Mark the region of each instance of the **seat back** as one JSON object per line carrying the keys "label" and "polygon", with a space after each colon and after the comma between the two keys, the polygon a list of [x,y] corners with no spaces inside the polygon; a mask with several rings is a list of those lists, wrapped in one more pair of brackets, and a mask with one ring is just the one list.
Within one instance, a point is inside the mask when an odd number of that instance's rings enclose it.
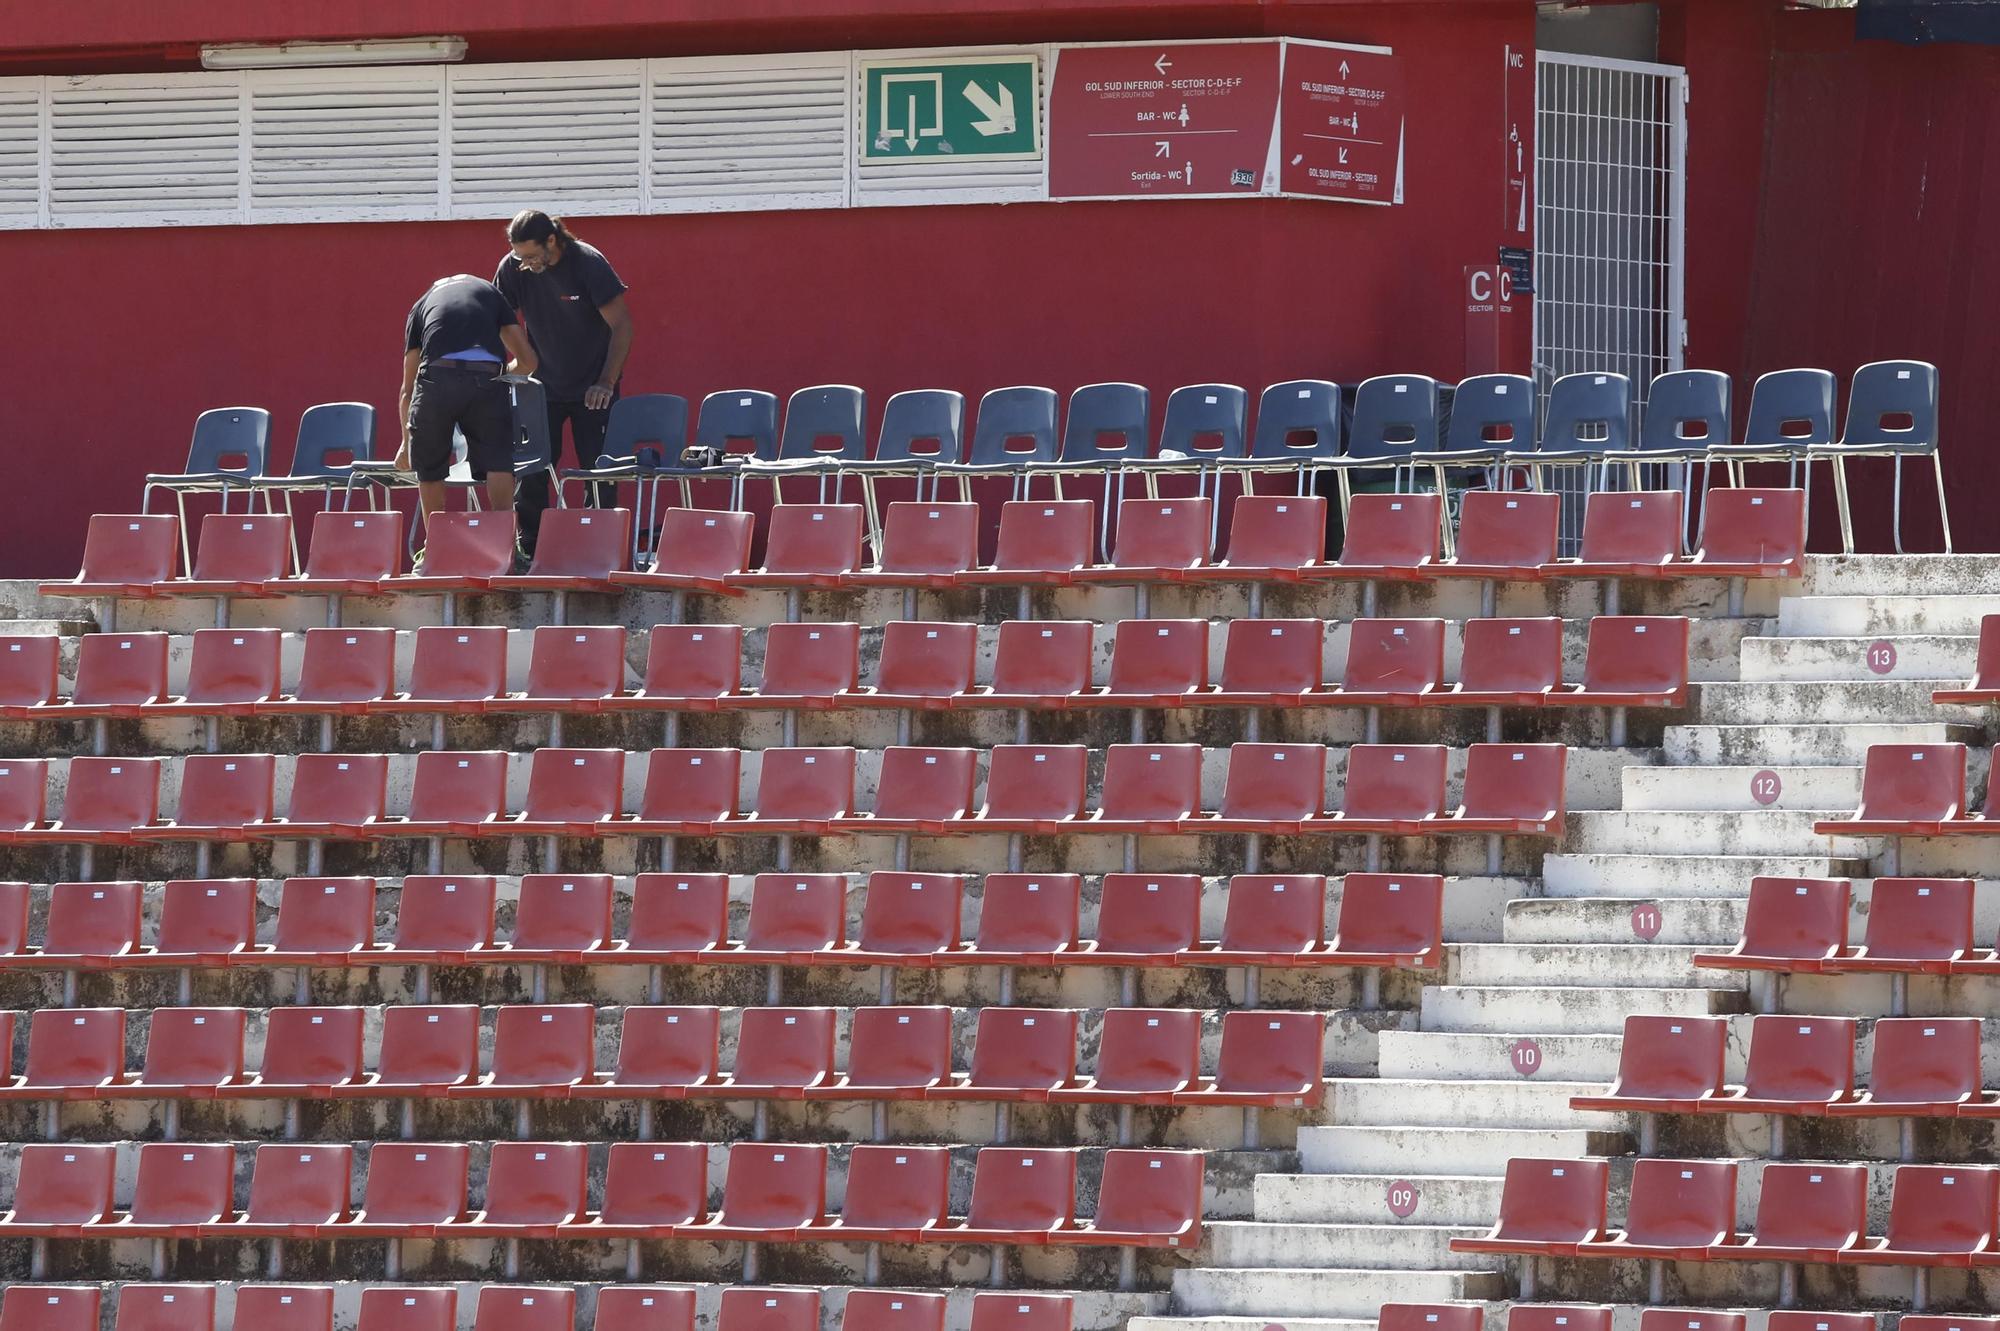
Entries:
{"label": "seat back", "polygon": [[1300,1100],[1317,1095],[1323,1081],[1325,1024],[1323,1014],[1312,1012],[1233,1011],[1224,1013],[1215,1087],[1220,1092],[1299,1096]]}
{"label": "seat back", "polygon": [[[944,1220],[947,1211],[950,1176],[950,1148],[944,1146],[856,1145],[850,1156],[841,1215],[845,1225],[867,1228],[921,1229]],[[849,1324],[873,1331],[866,1323],[853,1322],[854,1311],[850,1295]]]}
{"label": "seat back", "polygon": [[1584,692],[1680,694],[1688,682],[1691,620],[1680,616],[1598,616],[1591,618],[1587,639]]}
{"label": "seat back", "polygon": [[425,1226],[457,1221],[467,1210],[470,1147],[463,1143],[413,1143],[377,1142],[370,1151],[362,1214],[370,1224]]}
{"label": "seat back", "polygon": [[1444,1304],[1388,1303],[1381,1306],[1377,1321],[1378,1331],[1483,1331],[1483,1306],[1476,1304]]}
{"label": "seat back", "polygon": [[[515,948],[533,951],[581,951],[605,946],[611,938],[614,888],[611,874],[528,874],[522,877],[512,942]],[[543,754],[560,750],[538,750],[537,759]]]}
{"label": "seat back", "polygon": [[334,1295],[333,1286],[274,1285],[270,1286],[240,1285],[236,1291],[234,1327],[246,1331],[256,1328],[282,1325],[293,1331],[332,1331]]}
{"label": "seat back", "polygon": [[151,1016],[142,1082],[174,1087],[214,1086],[243,1077],[245,1066],[245,1034],[248,1015],[241,1008],[157,1008]]}
{"label": "seat back", "polygon": [[748,569],[753,533],[754,515],[747,512],[731,512],[694,508],[670,508],[662,518],[654,567],[655,572],[716,580]]}
{"label": "seat back", "polygon": [[381,819],[386,811],[388,756],[334,753],[298,755],[294,764],[290,816],[295,822],[356,826]]}
{"label": "seat back", "polygon": [[1833,420],[1836,385],[1832,372],[1811,368],[1796,368],[1763,373],[1753,385],[1744,438],[1745,445],[1802,449],[1834,442]]}
{"label": "seat back", "polygon": [[1807,514],[1803,489],[1757,489],[1726,487],[1709,490],[1702,499],[1706,508],[1700,557],[1705,560],[1733,564],[1794,565],[1805,553]]}
{"label": "seat back", "polygon": [[639,817],[650,820],[699,822],[713,822],[733,818],[737,814],[740,779],[741,749],[706,749],[655,749],[650,757]]}
{"label": "seat back", "polygon": [[532,755],[524,818],[530,822],[605,823],[621,814],[625,753],[623,749],[563,749],[541,748]]}
{"label": "seat back", "polygon": [[1507,1331],[1611,1331],[1613,1309],[1607,1305],[1553,1305],[1516,1303],[1508,1309]]}
{"label": "seat back", "polygon": [[1256,423],[1249,455],[1254,458],[1312,461],[1339,457],[1341,442],[1341,403],[1339,386],[1327,380],[1290,380],[1266,387],[1260,395]]}
{"label": "seat back", "polygon": [[493,1223],[542,1225],[571,1223],[587,1209],[586,1186],[588,1147],[583,1143],[506,1141],[493,1144],[486,1185],[484,1215]]}
{"label": "seat back", "polygon": [[1228,625],[1219,687],[1225,692],[1270,693],[1303,693],[1317,688],[1322,681],[1324,624],[1318,619],[1267,619],[1233,618]]}
{"label": "seat back", "polygon": [[993,692],[1007,696],[1058,697],[1073,696],[1090,687],[1094,625],[1087,621],[1033,621],[1011,620],[1000,625],[993,668]]}
{"label": "seat back", "polygon": [[387,628],[313,628],[306,630],[299,685],[294,696],[302,701],[325,703],[352,703],[371,702],[387,697],[395,687],[395,630]]}
{"label": "seat back", "polygon": [[821,1295],[819,1289],[769,1289],[733,1287],[723,1291],[716,1331],[819,1331],[821,1316]]}
{"label": "seat back", "polygon": [[1102,883],[1096,938],[1099,952],[1142,954],[1176,953],[1193,947],[1199,938],[1202,885],[1199,874],[1115,873],[1105,875]]}
{"label": "seat back", "polygon": [[846,880],[844,873],[762,873],[753,880],[752,895],[744,942],[751,951],[822,952],[845,943],[846,908],[845,904]]}
{"label": "seat back", "polygon": [[1150,390],[1136,383],[1111,382],[1082,385],[1071,394],[1064,426],[1061,460],[1067,463],[1098,463],[1109,464],[1146,457],[1149,451]]}
{"label": "seat back", "polygon": [[1648,1158],[1635,1162],[1627,1211],[1626,1236],[1634,1243],[1697,1247],[1732,1242],[1735,1236],[1736,1166],[1734,1162]]}
{"label": "seat back", "polygon": [[863,530],[863,507],[855,504],[777,504],[771,511],[764,570],[771,574],[804,576],[842,574],[860,568]]}
{"label": "seat back", "polygon": [[945,1331],[947,1303],[944,1295],[873,1289],[851,1290],[843,1308],[842,1331]]}
{"label": "seat back", "polygon": [[214,513],[204,516],[191,575],[194,580],[225,582],[260,582],[284,576],[290,569],[292,530],[290,517],[284,514]]}
{"label": "seat back", "polygon": [[[1773,1309],[1767,1318],[1766,1331],[1868,1331],[1875,1326],[1875,1316],[1868,1312],[1833,1312]],[[1960,1331],[1974,1331],[1974,1328],[1960,1328]],[[1983,1321],[1988,1319],[1971,1319],[1975,1321]]]}
{"label": "seat back", "polygon": [[0,706],[11,707],[37,706],[52,703],[58,698],[60,637],[52,634],[0,634]]}
{"label": "seat back", "polygon": [[376,883],[372,877],[318,878],[287,878],[282,885],[275,929],[274,946],[279,953],[314,953],[338,955],[369,946],[373,941]]}
{"label": "seat back", "polygon": [[184,1284],[164,1285],[125,1284],[119,1291],[116,1331],[215,1331],[215,1306],[217,1286]]}
{"label": "seat back", "polygon": [[1728,1026],[1724,1018],[1630,1015],[1625,1018],[1618,1074],[1610,1093],[1618,1097],[1654,1099],[1695,1099],[1720,1092],[1724,1082],[1724,1064]]}
{"label": "seat back", "polygon": [[893,621],[885,625],[875,685],[880,693],[897,697],[949,698],[969,692],[974,683],[978,632],[975,624],[958,622]]}
{"label": "seat back", "polygon": [[690,1287],[638,1286],[604,1286],[598,1292],[594,1325],[597,1331],[695,1331],[696,1290]]}
{"label": "seat back", "polygon": [[1856,1022],[1848,1017],[1770,1015],[1754,1017],[1743,1088],[1748,1098],[1820,1103],[1846,1098],[1854,1089]]}
{"label": "seat back", "polygon": [[1939,1254],[1964,1254],[1983,1250],[1991,1243],[1995,1224],[1996,1194],[2000,1194],[2000,1168],[1989,1166],[1903,1164],[1897,1167],[1893,1182],[1886,1246],[1892,1250]]}
{"label": "seat back", "polygon": [[[49,1144],[36,1143],[21,1147],[14,1188],[12,1218],[17,1224],[78,1225],[100,1222],[111,1212],[116,1150],[113,1146],[71,1143]],[[42,1323],[20,1323],[24,1330]],[[89,1326],[94,1330],[97,1325],[94,1317]]]}
{"label": "seat back", "polygon": [[1870,745],[1866,756],[1861,800],[1856,819],[1929,822],[1959,817],[1964,800],[1967,748],[1961,743],[1923,745]]}
{"label": "seat back", "polygon": [[792,1143],[738,1142],[730,1146],[720,1219],[724,1225],[756,1229],[789,1230],[820,1221],[825,1213],[827,1147]]}
{"label": "seat back", "polygon": [[500,627],[424,626],[417,629],[408,696],[426,702],[472,702],[496,698],[507,691],[507,629]]}
{"label": "seat back", "polygon": [[61,824],[72,833],[122,833],[154,823],[158,818],[160,759],[79,757],[70,760]]}
{"label": "seat back", "polygon": [[1110,746],[1106,757],[1101,813],[1106,820],[1153,820],[1174,821],[1200,812],[1202,747],[1198,744],[1128,744]]}
{"label": "seat back", "polygon": [[1659,491],[1596,492],[1587,497],[1580,555],[1582,561],[1650,566],[1669,564],[1680,554],[1683,525],[1683,498],[1679,490]]}
{"label": "seat back", "polygon": [[1109,691],[1114,694],[1166,695],[1190,693],[1208,685],[1208,621],[1204,619],[1147,619],[1122,620],[1116,625],[1111,656]]}
{"label": "seat back", "polygon": [[981,396],[967,461],[977,467],[1024,466],[1033,462],[1048,462],[1056,459],[1058,396],[1052,389],[1038,386],[1018,386],[993,389]]}
{"label": "seat back", "polygon": [[1568,746],[1564,744],[1474,744],[1468,749],[1462,815],[1468,819],[1506,819],[1535,824],[1535,831],[1560,833],[1565,813],[1565,783]]}
{"label": "seat back", "polygon": [[[0,881],[0,957],[19,955],[29,947],[29,912],[31,889],[28,883],[17,881]],[[4,805],[5,786],[0,784],[0,805]],[[12,1024],[7,1029],[9,1040],[5,1048],[11,1049]],[[0,774],[5,772],[8,764],[0,764]],[[11,1069],[11,1056],[6,1065]]]}
{"label": "seat back", "polygon": [[409,819],[421,823],[491,823],[505,813],[507,754],[496,751],[477,752],[426,750],[418,755],[410,798]]}
{"label": "seat back", "polygon": [[1081,882],[1077,874],[993,873],[984,878],[976,949],[995,953],[1029,953],[1054,951],[1074,947],[1079,940]]}
{"label": "seat back", "polygon": [[592,627],[545,625],[534,629],[526,695],[531,699],[594,699],[616,694],[624,685],[626,630],[620,626]]}
{"label": "seat back", "polygon": [[1007,1291],[976,1293],[972,1298],[971,1331],[1074,1331],[1073,1298],[1066,1294],[1046,1294]]}
{"label": "seat back", "polygon": [[1534,382],[1526,376],[1513,374],[1483,374],[1460,380],[1453,395],[1444,447],[1447,452],[1479,452],[1499,449],[1526,452],[1536,447]]}
{"label": "seat back", "polygon": [[644,690],[649,698],[721,699],[741,692],[742,626],[729,624],[655,625],[650,634]]}
{"label": "seat back", "polygon": [[134,951],[139,947],[143,888],[138,882],[65,882],[50,886],[43,952],[57,956],[118,956]]}
{"label": "seat back", "polygon": [[868,456],[864,426],[866,415],[866,391],[850,385],[823,385],[798,389],[788,400],[778,452],[779,460],[787,461],[828,457],[844,461],[860,461]]}
{"label": "seat back", "polygon": [[1318,874],[1237,874],[1230,878],[1219,946],[1225,951],[1295,953],[1319,946],[1324,940],[1326,877]]}
{"label": "seat back", "polygon": [[1447,753],[1442,745],[1396,745],[1362,744],[1350,747],[1341,810],[1350,819],[1420,819],[1440,816],[1444,808]]}
{"label": "seat back", "polygon": [[1116,536],[1111,565],[1126,568],[1188,569],[1208,564],[1211,552],[1211,536],[1214,514],[1213,501],[1205,497],[1168,499],[1129,498],[1118,504]]}
{"label": "seat back", "polygon": [[974,503],[896,502],[888,505],[879,560],[881,571],[917,575],[944,575],[970,571],[978,566],[979,508]]}
{"label": "seat back", "polygon": [[[708,1193],[708,1143],[614,1142],[609,1149],[602,1216],[606,1224],[675,1225],[697,1223],[706,1218]],[[605,1289],[599,1295],[599,1324],[607,1331],[619,1331],[624,1326],[645,1327],[662,1323],[659,1312],[630,1323],[606,1321]],[[686,1331],[692,1331],[692,1302],[690,1298]]]}
{"label": "seat back", "polygon": [[715,1076],[719,1068],[720,1010],[712,1007],[650,1007],[628,1006],[623,1017],[615,1078],[621,1084],[648,1086],[693,1086]]}
{"label": "seat back", "polygon": [[886,402],[875,454],[875,462],[957,463],[961,458],[965,401],[962,394],[952,390],[924,389],[898,392]]}
{"label": "seat back", "polygon": [[1292,822],[1319,815],[1324,805],[1327,761],[1326,746],[1318,744],[1270,744],[1239,742],[1231,746],[1220,814],[1224,819],[1250,819]]}
{"label": "seat back", "polygon": [[979,1012],[968,1084],[979,1088],[1049,1090],[1075,1080],[1078,1014],[1075,1010],[986,1007]]}
{"label": "seat back", "polygon": [[128,634],[115,633],[87,634],[80,641],[73,701],[80,704],[107,705],[130,705],[151,703],[166,697],[168,684],[166,633],[149,632]]}
{"label": "seat back", "polygon": [[567,1286],[545,1286],[527,1287],[487,1285],[479,1289],[473,1331],[574,1331],[575,1290]]}
{"label": "seat back", "polygon": [[1199,1242],[1204,1166],[1203,1151],[1107,1150],[1093,1226],[1099,1231],[1122,1235],[1140,1235],[1164,1240],[1167,1247],[1192,1248]]}
{"label": "seat back", "polygon": [[71,1089],[93,1088],[122,1078],[125,1071],[125,1014],[122,1008],[39,1009],[32,1014],[24,1080],[30,1086]]}
{"label": "seat back", "polygon": [[361,1073],[363,1014],[359,1007],[281,1007],[272,1009],[268,1017],[260,1078],[265,1083],[290,1087],[337,1086],[351,1081]]}
{"label": "seat back", "polygon": [[185,468],[188,474],[219,474],[247,478],[265,475],[270,423],[269,411],[256,407],[224,407],[204,411],[196,419]]}
{"label": "seat back", "polygon": [[101,1291],[97,1286],[63,1286],[25,1283],[8,1286],[0,1294],[0,1331],[99,1331]]}
{"label": "seat back", "polygon": [[280,691],[281,630],[273,629],[202,629],[194,634],[186,693],[188,702],[211,704],[247,704],[276,698]]}
{"label": "seat back", "polygon": [[1342,880],[1341,896],[1331,946],[1335,952],[1401,955],[1423,955],[1436,949],[1441,942],[1444,881],[1439,875],[1350,872]]}
{"label": "seat back", "polygon": [[1711,370],[1684,370],[1658,374],[1650,383],[1642,419],[1638,448],[1649,451],[1727,446],[1732,440],[1732,383],[1727,373]]}
{"label": "seat back", "polygon": [[860,626],[854,623],[797,622],[772,624],[767,628],[760,695],[775,697],[829,695],[853,691],[858,683]]}
{"label": "seat back", "polygon": [[1455,547],[1455,562],[1473,566],[1534,567],[1556,560],[1562,497],[1554,492],[1507,492],[1488,490],[1468,490],[1463,496]]}
{"label": "seat back", "polygon": [[596,1010],[590,1003],[537,1006],[512,1004],[501,1006],[497,1014],[491,1070],[494,1082],[509,1085],[567,1087],[590,1079],[594,1071]]}
{"label": "seat back", "polygon": [[563,507],[545,510],[529,575],[601,580],[626,567],[630,551],[632,511],[624,508],[599,509]]}
{"label": "seat back", "polygon": [[477,1076],[480,1011],[476,1004],[415,1006],[393,1005],[384,1009],[377,1077],[378,1085],[416,1087],[447,1086],[466,1082]]}
{"label": "seat back", "polygon": [[1956,960],[1972,948],[1974,887],[1972,879],[1916,878],[1880,878],[1874,879],[1864,945],[1870,958],[1918,963]]}
{"label": "seat back", "polygon": [[1874,1027],[1869,1089],[1871,1101],[1881,1105],[1956,1103],[1980,1094],[1980,1035],[1978,1018],[1919,1018],[1882,1018]]}
{"label": "seat back", "polygon": [[164,889],[156,951],[166,955],[218,955],[240,952],[255,942],[257,893],[256,879],[169,880]]}
{"label": "seat back", "polygon": [[1350,458],[1396,460],[1413,453],[1436,450],[1439,444],[1439,386],[1429,375],[1398,375],[1375,376],[1362,382],[1356,390],[1345,455]]}
{"label": "seat back", "polygon": [[1625,374],[1587,371],[1560,376],[1551,386],[1538,446],[1540,450],[1626,451],[1631,447],[1631,422],[1634,406],[1631,382]]}
{"label": "seat back", "polygon": [[457,1292],[456,1287],[422,1287],[396,1285],[367,1288],[362,1291],[356,1331],[454,1331],[456,1324]]}
{"label": "seat back", "polygon": [[1105,1011],[1100,1030],[1100,1041],[1093,1083],[1096,1089],[1142,1095],[1160,1095],[1189,1089],[1200,1074],[1201,1011],[1182,1009],[1116,1008]]}
{"label": "seat back", "polygon": [[637,875],[627,938],[629,947],[640,950],[697,951],[716,947],[728,937],[729,880],[727,874],[656,872]]}
{"label": "seat back", "polygon": [[1498,1239],[1527,1243],[1566,1243],[1593,1240],[1603,1232],[1606,1220],[1608,1161],[1588,1159],[1543,1159],[1516,1157],[1508,1162],[1504,1176],[1499,1218],[1493,1236]]}
{"label": "seat back", "polygon": [[[876,871],[869,874],[857,945],[865,952],[920,956],[956,948],[960,940],[960,911],[964,876],[959,874]],[[970,771],[965,778],[965,807],[970,803]],[[961,750],[964,754],[969,768],[972,750]]]}
{"label": "seat back", "polygon": [[1891,360],[1865,364],[1857,369],[1851,381],[1847,415],[1841,438],[1842,445],[1936,448],[1939,436],[1939,377],[1936,365],[1914,360]]}
{"label": "seat back", "polygon": [[1345,541],[1337,562],[1344,566],[1380,566],[1392,568],[1417,568],[1439,557],[1441,538],[1439,499],[1435,494],[1362,494],[1353,495],[1347,515]]}
{"label": "seat back", "polygon": [[396,574],[404,545],[404,514],[392,509],[379,511],[324,510],[313,517],[304,575],[308,578],[335,581],[371,582]]}
{"label": "seat back", "polygon": [[79,581],[88,584],[148,585],[172,579],[179,559],[179,523],[175,515],[139,515],[95,514],[89,519]]}
{"label": "seat back", "polygon": [[1188,385],[1175,389],[1168,398],[1159,444],[1160,453],[1172,451],[1199,458],[1235,459],[1245,456],[1246,392],[1237,385],[1215,383]]}
{"label": "seat back", "polygon": [[193,754],[183,759],[177,822],[183,826],[202,828],[238,828],[250,823],[269,821],[274,812],[275,756],[267,754]]}
{"label": "seat back", "polygon": [[[0,829],[25,830],[37,827],[47,820],[48,759],[0,759]],[[25,899],[24,895],[21,899],[22,923],[14,951],[26,943]]]}
{"label": "seat back", "polygon": [[914,1091],[933,1087],[949,1079],[952,1069],[952,1009],[947,1007],[870,1007],[856,1008],[851,1025],[846,1082],[851,1087],[876,1091]]}
{"label": "seat back", "polygon": [[1321,561],[1326,547],[1327,500],[1317,495],[1280,496],[1247,494],[1236,497],[1232,510],[1226,564],[1238,568],[1301,568]]}
{"label": "seat back", "polygon": [[1002,505],[993,569],[1014,572],[1072,572],[1093,563],[1094,505],[1088,500],[1013,500]]}
{"label": "seat back", "polygon": [[396,948],[413,951],[461,952],[493,946],[496,882],[491,876],[412,875],[405,877],[397,911]]}
{"label": "seat back", "polygon": [[352,1159],[351,1145],[318,1142],[259,1145],[256,1149],[246,1219],[258,1224],[311,1226],[341,1223],[348,1218]]}
{"label": "seat back", "polygon": [[967,1220],[972,1228],[1039,1232],[1068,1227],[1074,1221],[1077,1168],[1077,1151],[1059,1148],[1027,1149],[1005,1146],[991,1146],[980,1149],[975,1159],[974,1179]]}
{"label": "seat back", "polygon": [[1868,1170],[1865,1165],[1816,1163],[1805,1164],[1774,1161],[1765,1165],[1760,1176],[1755,1232],[1757,1243],[1786,1248],[1805,1247],[1836,1252],[1855,1247],[1867,1232]]}
{"label": "seat back", "polygon": [[430,577],[478,579],[506,575],[512,572],[516,537],[515,513],[510,509],[503,512],[440,510],[426,518],[425,575]]}
{"label": "seat back", "polygon": [[1555,616],[1520,619],[1471,619],[1464,621],[1459,684],[1466,692],[1544,694],[1562,683],[1563,621]]}
{"label": "seat back", "polygon": [[[643,393],[620,398],[611,404],[601,455],[617,458],[633,457],[641,445],[652,445],[661,451],[663,462],[669,466],[677,465],[688,440],[689,404],[683,396],[669,393]],[[590,459],[590,465],[597,465],[598,459]]]}
{"label": "seat back", "polygon": [[1357,619],[1351,622],[1343,678],[1344,690],[1416,695],[1438,687],[1444,678],[1444,621],[1440,619]]}
{"label": "seat back", "polygon": [[795,1088],[821,1084],[832,1075],[834,1064],[834,1011],[824,1007],[793,1008],[751,1007],[741,1012],[732,1082],[747,1088]]}
{"label": "seat back", "polygon": [[763,752],[758,787],[757,815],[766,820],[819,820],[845,816],[853,811],[857,751],[851,747],[768,749]]}

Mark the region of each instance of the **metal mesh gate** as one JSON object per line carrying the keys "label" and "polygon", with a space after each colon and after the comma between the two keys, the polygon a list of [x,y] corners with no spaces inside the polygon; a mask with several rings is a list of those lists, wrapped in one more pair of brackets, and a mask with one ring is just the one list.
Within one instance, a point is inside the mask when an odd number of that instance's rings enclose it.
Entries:
{"label": "metal mesh gate", "polygon": [[[1654,375],[1684,367],[1685,73],[1680,67],[1540,51],[1537,57],[1536,97],[1534,367],[1540,405],[1545,407],[1549,387],[1560,375],[1589,370],[1621,372],[1629,377],[1641,402]],[[1580,533],[1584,474],[1565,467],[1553,479],[1575,498],[1565,503],[1564,539],[1571,546]]]}

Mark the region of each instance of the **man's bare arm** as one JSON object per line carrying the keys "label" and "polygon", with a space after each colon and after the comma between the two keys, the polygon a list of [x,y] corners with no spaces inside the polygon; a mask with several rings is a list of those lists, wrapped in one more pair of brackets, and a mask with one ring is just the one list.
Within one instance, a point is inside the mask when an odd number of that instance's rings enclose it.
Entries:
{"label": "man's bare arm", "polygon": [[604,370],[599,382],[586,391],[585,406],[591,409],[602,409],[610,404],[613,390],[621,376],[632,345],[633,322],[623,293],[598,309],[610,330],[610,338]]}
{"label": "man's bare arm", "polygon": [[520,325],[508,325],[501,328],[501,340],[511,359],[506,367],[509,374],[533,375],[539,366],[538,358],[530,341]]}
{"label": "man's bare arm", "polygon": [[400,443],[395,462],[397,470],[407,470],[410,465],[410,406],[422,354],[420,349],[408,349],[403,360],[401,385],[398,398],[398,417],[400,432]]}

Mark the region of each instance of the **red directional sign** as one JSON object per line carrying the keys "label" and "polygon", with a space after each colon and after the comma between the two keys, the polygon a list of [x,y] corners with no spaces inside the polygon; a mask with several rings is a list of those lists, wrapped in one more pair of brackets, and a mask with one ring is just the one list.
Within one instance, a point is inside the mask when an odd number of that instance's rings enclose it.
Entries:
{"label": "red directional sign", "polygon": [[1051,92],[1048,131],[1050,197],[1057,198],[1259,195],[1270,190],[1269,160],[1277,109],[1280,58],[1278,42],[1269,41],[1065,47],[1058,50]]}
{"label": "red directional sign", "polygon": [[1389,51],[1287,41],[1285,45],[1280,138],[1280,192],[1287,194],[1385,204],[1402,202],[1403,108],[1401,61]]}

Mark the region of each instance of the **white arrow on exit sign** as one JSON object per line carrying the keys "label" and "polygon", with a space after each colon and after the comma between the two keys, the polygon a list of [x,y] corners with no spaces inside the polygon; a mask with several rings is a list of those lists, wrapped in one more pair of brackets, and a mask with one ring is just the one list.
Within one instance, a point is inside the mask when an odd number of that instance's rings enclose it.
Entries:
{"label": "white arrow on exit sign", "polygon": [[997,99],[973,81],[968,81],[963,91],[964,95],[986,119],[972,122],[972,128],[984,137],[1013,133],[1016,128],[1016,106],[1012,89],[1004,84],[999,85]]}

